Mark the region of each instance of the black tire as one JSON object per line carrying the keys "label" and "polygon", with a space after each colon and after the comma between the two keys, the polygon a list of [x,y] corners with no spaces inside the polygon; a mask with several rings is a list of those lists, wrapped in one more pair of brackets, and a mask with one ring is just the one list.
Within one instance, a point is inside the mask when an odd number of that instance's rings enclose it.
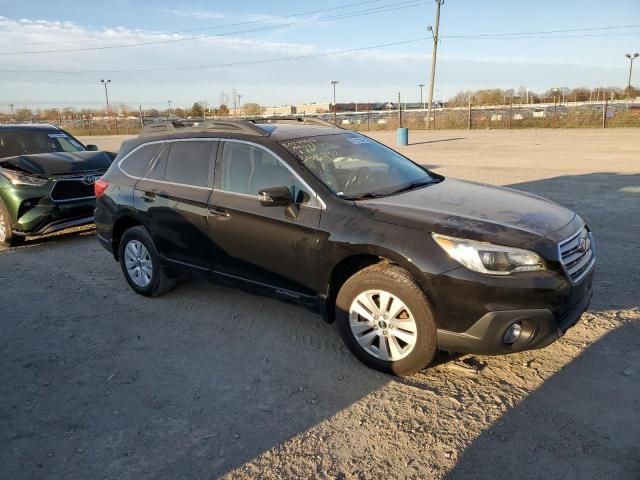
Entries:
{"label": "black tire", "polygon": [[8,211],[2,199],[0,199],[0,245],[5,246],[14,246],[23,242],[25,237],[13,234],[13,228],[10,216]]}
{"label": "black tire", "polygon": [[[178,282],[177,277],[169,276],[166,270],[160,261],[160,256],[151,236],[147,229],[142,226],[136,226],[125,231],[119,243],[119,261],[124,275],[131,288],[138,294],[149,297],[156,297],[167,293],[175,288]],[[144,286],[136,284],[134,280],[129,273],[125,259],[125,250],[131,241],[136,241],[142,244],[148,252],[152,268],[151,278],[149,284]]]}
{"label": "black tire", "polygon": [[[377,264],[364,269],[356,273],[343,284],[336,298],[335,315],[338,330],[346,345],[353,354],[367,366],[383,372],[403,376],[415,373],[427,367],[433,360],[437,353],[436,340],[437,329],[430,305],[424,293],[406,270],[396,266],[387,264]],[[350,325],[350,307],[358,295],[371,290],[381,290],[389,293],[404,303],[415,321],[416,337],[414,346],[405,357],[395,361],[385,360],[374,356],[358,343]],[[376,342],[385,341],[377,338]]]}

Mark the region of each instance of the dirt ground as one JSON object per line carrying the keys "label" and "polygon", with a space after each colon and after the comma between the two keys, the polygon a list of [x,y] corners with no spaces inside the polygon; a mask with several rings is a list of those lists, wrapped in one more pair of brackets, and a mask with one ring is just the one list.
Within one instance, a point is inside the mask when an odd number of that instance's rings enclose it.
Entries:
{"label": "dirt ground", "polygon": [[[333,327],[302,308],[193,279],[167,296],[151,300],[136,295],[128,288],[118,266],[98,244],[91,230],[32,240],[20,248],[0,251],[0,477],[10,479],[168,478],[201,479],[211,478],[460,479],[515,478],[640,479],[640,211],[640,130],[445,131],[411,133],[411,145],[400,150],[442,174],[511,187],[546,196],[579,212],[594,230],[599,258],[592,310],[562,339],[543,350],[498,357],[441,355],[435,367],[403,380],[374,372],[359,364],[343,347]],[[94,139],[90,143],[117,150],[121,138]],[[374,135],[393,146],[394,132]]]}

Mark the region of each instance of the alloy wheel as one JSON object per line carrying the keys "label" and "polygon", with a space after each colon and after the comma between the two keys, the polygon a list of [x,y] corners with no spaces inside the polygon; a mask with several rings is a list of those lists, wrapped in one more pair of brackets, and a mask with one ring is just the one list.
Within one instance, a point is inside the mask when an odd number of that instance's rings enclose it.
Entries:
{"label": "alloy wheel", "polygon": [[407,306],[401,299],[390,293],[383,290],[368,290],[358,295],[351,304],[349,319],[352,334],[361,347],[368,353],[376,358],[387,361],[398,361],[410,354],[416,344],[417,338],[417,325],[411,312]]}
{"label": "alloy wheel", "polygon": [[125,264],[128,274],[133,283],[139,287],[144,288],[148,286],[151,282],[153,273],[153,267],[149,252],[145,246],[138,240],[130,240],[127,244],[124,250]]}

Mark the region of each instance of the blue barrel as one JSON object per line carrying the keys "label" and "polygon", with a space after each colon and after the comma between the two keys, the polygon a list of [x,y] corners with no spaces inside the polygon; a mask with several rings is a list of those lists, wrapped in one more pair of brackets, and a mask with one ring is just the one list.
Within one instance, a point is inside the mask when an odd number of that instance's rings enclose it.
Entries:
{"label": "blue barrel", "polygon": [[400,146],[404,146],[408,145],[408,128],[398,128],[397,131],[397,145]]}

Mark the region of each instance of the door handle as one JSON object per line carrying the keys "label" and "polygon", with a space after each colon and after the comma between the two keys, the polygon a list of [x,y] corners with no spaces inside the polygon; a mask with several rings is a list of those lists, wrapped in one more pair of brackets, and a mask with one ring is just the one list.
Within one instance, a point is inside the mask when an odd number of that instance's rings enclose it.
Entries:
{"label": "door handle", "polygon": [[142,200],[146,202],[154,202],[156,198],[156,197],[155,193],[151,192],[144,192],[141,196]]}
{"label": "door handle", "polygon": [[213,216],[218,217],[221,219],[229,218],[230,216],[229,212],[225,209],[221,207],[209,207],[208,212]]}

